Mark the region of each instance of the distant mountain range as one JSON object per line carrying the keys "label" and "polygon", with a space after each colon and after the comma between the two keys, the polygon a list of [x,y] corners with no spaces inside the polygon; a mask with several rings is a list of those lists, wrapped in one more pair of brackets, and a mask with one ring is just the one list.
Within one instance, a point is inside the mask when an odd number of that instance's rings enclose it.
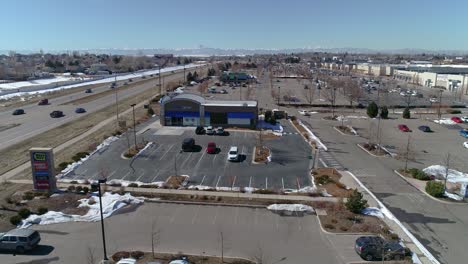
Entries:
{"label": "distant mountain range", "polygon": [[[93,49],[77,50],[82,53],[87,52],[97,54],[128,55],[142,55],[165,54],[173,54],[176,56],[199,56],[203,57],[208,56],[241,56],[259,54],[281,54],[316,52],[339,53],[368,54],[414,54],[420,54],[424,53],[429,54],[441,54],[457,56],[467,55],[468,51],[456,50],[441,50],[409,49],[393,49],[381,50],[362,48],[302,48],[280,49],[229,49],[215,48],[202,47],[198,48],[189,48],[179,49],[157,48],[133,49],[106,48],[102,49]],[[37,53],[39,50],[17,50],[14,52],[25,54]],[[65,53],[73,51],[71,50],[48,50],[44,52],[55,53]],[[0,54],[8,54],[10,50],[0,50]]]}

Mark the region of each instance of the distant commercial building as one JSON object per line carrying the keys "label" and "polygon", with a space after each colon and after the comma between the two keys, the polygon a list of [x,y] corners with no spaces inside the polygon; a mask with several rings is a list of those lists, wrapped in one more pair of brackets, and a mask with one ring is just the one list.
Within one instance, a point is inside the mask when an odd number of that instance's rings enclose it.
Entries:
{"label": "distant commercial building", "polygon": [[174,94],[163,97],[161,101],[160,118],[161,125],[168,126],[211,126],[234,127],[246,127],[253,128],[257,126],[258,112],[258,105],[257,101],[238,101],[216,100],[208,100],[198,95],[186,93],[178,94]]}
{"label": "distant commercial building", "polygon": [[222,81],[227,82],[244,82],[254,78],[254,77],[246,73],[240,72],[226,72],[222,74],[221,79]]}

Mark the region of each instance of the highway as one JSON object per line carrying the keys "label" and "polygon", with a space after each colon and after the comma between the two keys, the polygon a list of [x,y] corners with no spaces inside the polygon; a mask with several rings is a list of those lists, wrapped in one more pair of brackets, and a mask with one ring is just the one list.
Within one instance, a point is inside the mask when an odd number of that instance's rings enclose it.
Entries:
{"label": "highway", "polygon": [[[25,114],[17,116],[12,115],[12,110],[5,110],[0,112],[0,150],[4,149],[29,138],[51,129],[72,121],[85,115],[88,115],[115,103],[116,99],[115,92],[92,101],[77,105],[71,104],[64,105],[68,102],[81,98],[94,95],[109,90],[110,84],[106,83],[94,88],[92,94],[87,94],[82,91],[67,95],[55,98],[49,100],[49,105],[43,105],[31,104],[20,107],[25,110]],[[155,89],[155,95],[160,89],[156,87],[159,83],[159,77],[154,77],[151,81],[138,83],[132,88],[122,90],[124,81],[118,82],[118,86],[117,91],[119,100],[134,96],[149,89]],[[165,83],[183,77],[183,70],[179,70],[172,74],[162,75]],[[60,118],[51,118],[49,114],[55,110],[63,111],[65,116]],[[74,113],[77,107],[85,108],[87,112],[80,114]],[[11,128],[2,130],[1,127],[7,126],[13,124],[20,124]],[[122,111],[129,106],[122,107]],[[134,82],[138,81],[134,78]]]}

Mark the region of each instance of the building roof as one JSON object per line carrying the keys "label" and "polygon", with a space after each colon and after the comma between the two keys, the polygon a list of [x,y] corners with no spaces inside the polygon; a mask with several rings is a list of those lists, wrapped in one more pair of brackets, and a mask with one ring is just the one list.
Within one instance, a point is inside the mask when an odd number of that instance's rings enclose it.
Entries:
{"label": "building roof", "polygon": [[240,106],[251,107],[256,107],[257,105],[257,101],[249,100],[242,101],[236,100],[207,100],[204,98],[198,95],[189,93],[181,93],[183,94],[168,95],[163,97],[160,103],[164,103],[172,100],[176,100],[185,99],[195,101],[202,105],[207,106],[237,106],[242,107]]}
{"label": "building roof", "polygon": [[439,66],[425,67],[415,67],[410,66],[403,70],[405,70],[419,72],[429,72],[441,74],[468,74],[468,68],[464,67],[443,67]]}

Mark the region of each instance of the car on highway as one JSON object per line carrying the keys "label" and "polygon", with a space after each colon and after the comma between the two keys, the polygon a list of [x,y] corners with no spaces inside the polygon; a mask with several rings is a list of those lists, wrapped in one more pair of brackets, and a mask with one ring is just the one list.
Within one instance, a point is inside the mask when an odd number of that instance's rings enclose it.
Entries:
{"label": "car on highway", "polygon": [[212,126],[208,126],[206,129],[206,135],[214,135],[215,133],[215,132]]}
{"label": "car on highway", "polygon": [[464,141],[463,146],[468,149],[468,141],[466,142],[465,143]]}
{"label": "car on highway", "polygon": [[215,133],[217,134],[215,135],[224,135],[225,132],[223,127],[219,127],[217,128]]}
{"label": "car on highway", "polygon": [[299,112],[298,110],[299,114],[306,116],[310,116],[310,115],[309,111],[305,110],[299,110]]}
{"label": "car on highway", "polygon": [[209,142],[207,146],[206,152],[209,154],[216,154],[217,148],[216,144],[213,142]]}
{"label": "car on highway", "polygon": [[410,132],[412,131],[408,128],[409,127],[403,124],[399,124],[398,127],[399,130],[403,132]]}
{"label": "car on highway", "polygon": [[41,99],[38,103],[38,105],[48,105],[49,104],[48,99]]}
{"label": "car on highway", "polygon": [[21,115],[25,114],[25,111],[22,109],[17,109],[13,111],[12,115]]}
{"label": "car on highway", "polygon": [[227,90],[223,89],[219,92],[222,94],[227,94],[228,93]]}
{"label": "car on highway", "polygon": [[465,123],[468,123],[468,116],[464,116],[462,117],[459,118]]}
{"label": "car on highway", "polygon": [[197,126],[195,130],[195,134],[200,135],[204,134],[205,132],[205,130],[203,126]]}
{"label": "car on highway", "polygon": [[231,146],[228,153],[227,160],[230,161],[239,161],[239,157],[238,148],[237,146]]}
{"label": "car on highway", "polygon": [[460,136],[462,136],[466,138],[468,138],[468,130],[467,129],[463,129],[459,131]]}
{"label": "car on highway", "polygon": [[53,111],[50,113],[50,117],[53,118],[59,118],[64,116],[63,112],[61,111],[55,110],[57,111]]}
{"label": "car on highway", "polygon": [[130,78],[128,81],[131,82],[133,82],[133,79]]}
{"label": "car on highway", "polygon": [[186,152],[191,151],[194,149],[195,145],[195,140],[192,138],[186,138],[183,140],[182,147],[182,151]]}
{"label": "car on highway", "polygon": [[458,117],[451,117],[451,120],[456,123],[463,123],[463,121]]}
{"label": "car on highway", "polygon": [[424,126],[420,126],[417,128],[423,132],[432,132],[431,128],[428,126],[426,126],[422,125]]}
{"label": "car on highway", "polygon": [[356,239],[355,244],[355,249],[356,253],[364,259],[368,261],[379,260],[403,260],[408,253],[408,250],[396,241],[387,241],[382,238],[378,236],[364,236]]}
{"label": "car on highway", "polygon": [[23,252],[29,251],[37,247],[41,239],[39,232],[35,230],[29,229],[14,229],[4,233],[0,233],[0,250],[5,250],[12,251],[20,253],[25,253]]}
{"label": "car on highway", "polygon": [[92,89],[87,89],[86,88],[85,93],[92,93],[93,92]]}
{"label": "car on highway", "polygon": [[83,108],[76,108],[75,111],[75,113],[84,113],[87,111]]}

